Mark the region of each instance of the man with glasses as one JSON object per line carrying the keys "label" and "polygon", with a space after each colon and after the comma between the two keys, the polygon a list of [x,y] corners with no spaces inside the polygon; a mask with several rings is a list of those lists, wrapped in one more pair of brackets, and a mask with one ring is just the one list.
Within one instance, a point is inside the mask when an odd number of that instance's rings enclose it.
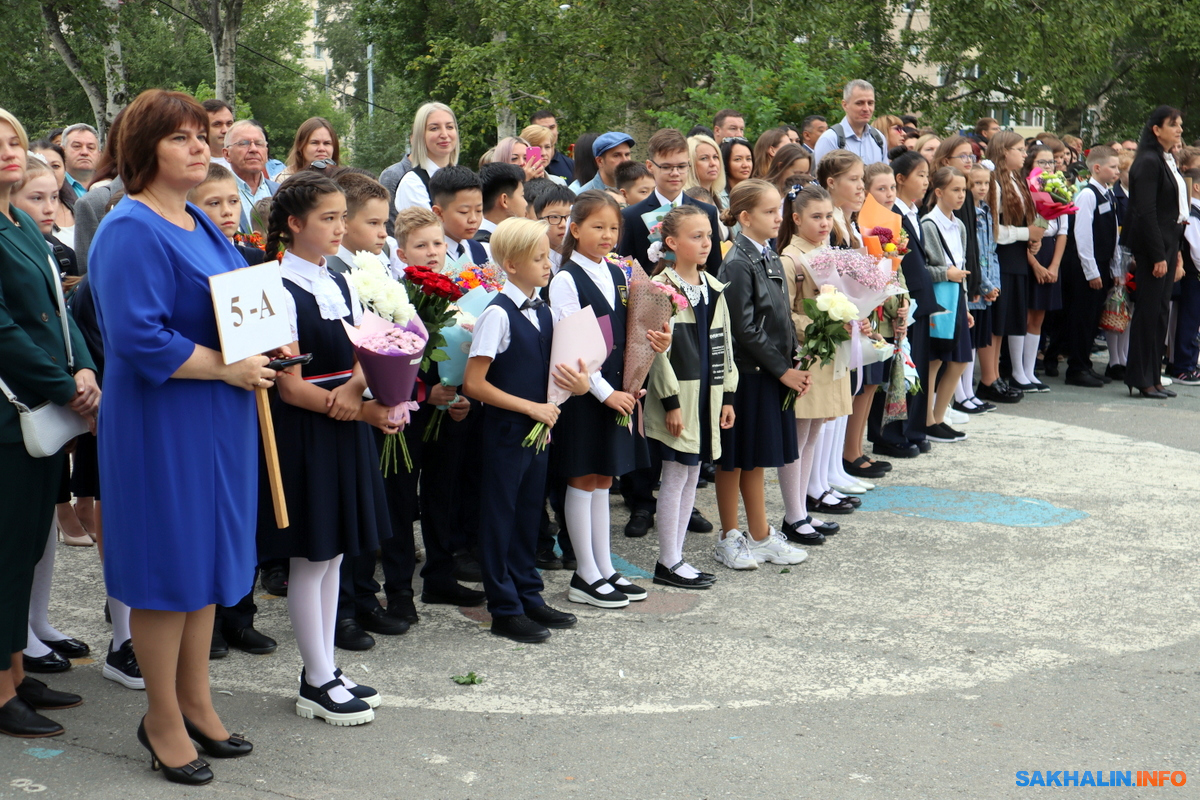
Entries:
{"label": "man with glasses", "polygon": [[865,80],[852,80],[844,86],[842,106],[845,112],[845,117],[822,134],[814,147],[813,158],[813,171],[815,175],[817,164],[824,155],[836,149],[845,149],[859,156],[865,165],[887,161],[887,144],[882,133],[869,124],[875,115],[875,93],[872,85]]}
{"label": "man with glasses", "polygon": [[[712,233],[712,247],[705,266],[706,271],[716,275],[722,260],[716,207],[696,200],[682,192],[690,163],[688,144],[682,133],[675,129],[662,129],[653,134],[648,143],[649,157],[645,164],[655,181],[655,190],[643,200],[622,210],[622,237],[617,249],[619,254],[637,259],[648,271],[653,268],[647,256],[650,243],[650,229],[672,208],[682,205],[691,205],[701,208],[708,217]],[[624,534],[629,537],[645,536],[652,522],[656,507],[653,490],[662,463],[654,463],[650,468],[636,471],[625,476],[622,481],[622,496],[632,513]],[[694,532],[709,532],[713,526],[694,508],[688,529]]]}
{"label": "man with glasses", "polygon": [[258,200],[274,196],[278,189],[279,184],[267,178],[264,171],[268,154],[265,132],[260,124],[253,120],[241,120],[234,123],[226,134],[223,152],[235,177],[241,199],[241,212],[240,231],[247,232],[252,230],[252,210]]}

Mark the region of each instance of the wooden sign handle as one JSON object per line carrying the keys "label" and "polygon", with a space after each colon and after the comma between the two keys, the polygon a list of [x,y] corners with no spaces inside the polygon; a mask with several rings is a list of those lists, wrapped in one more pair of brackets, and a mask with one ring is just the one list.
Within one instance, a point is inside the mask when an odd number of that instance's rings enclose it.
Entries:
{"label": "wooden sign handle", "polygon": [[267,390],[262,387],[255,390],[260,428],[266,460],[266,464],[277,527],[281,529],[289,527],[290,523],[287,510],[272,417]]}

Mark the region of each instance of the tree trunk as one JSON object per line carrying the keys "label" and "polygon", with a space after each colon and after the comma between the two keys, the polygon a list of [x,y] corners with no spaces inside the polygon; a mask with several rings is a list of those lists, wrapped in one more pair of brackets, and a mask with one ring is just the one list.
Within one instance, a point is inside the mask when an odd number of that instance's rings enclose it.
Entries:
{"label": "tree trunk", "polygon": [[107,35],[103,50],[107,101],[105,111],[106,128],[116,115],[130,101],[128,89],[126,68],[124,64],[121,43],[119,37],[119,19],[121,0],[102,0],[108,12],[106,23]]}
{"label": "tree trunk", "polygon": [[[493,85],[492,95],[495,111],[497,130],[497,140],[516,135],[517,129],[515,114],[511,105],[512,100],[511,95],[510,83],[507,77],[501,74]],[[498,44],[505,42],[507,38],[507,31],[495,31],[491,40]]]}
{"label": "tree trunk", "polygon": [[209,36],[215,64],[215,93],[217,98],[234,105],[236,100],[236,56],[237,36],[241,23],[244,0],[190,0],[190,6]]}
{"label": "tree trunk", "polygon": [[86,74],[82,62],[66,40],[56,8],[50,3],[42,3],[41,9],[47,32],[53,46],[72,75],[81,86],[91,106],[97,129],[103,139],[107,129],[106,98],[100,87]]}

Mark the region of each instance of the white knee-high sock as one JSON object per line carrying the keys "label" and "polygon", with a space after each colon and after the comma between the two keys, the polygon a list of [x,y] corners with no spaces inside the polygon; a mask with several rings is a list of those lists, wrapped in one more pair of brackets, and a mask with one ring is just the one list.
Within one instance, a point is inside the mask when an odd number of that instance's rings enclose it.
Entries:
{"label": "white knee-high sock", "polygon": [[[679,520],[683,516],[682,499],[690,468],[678,462],[664,460],[662,464],[661,483],[657,503],[656,527],[660,550],[659,563],[668,568],[673,567],[682,560],[682,542],[678,535]],[[692,485],[694,498],[694,479]],[[690,507],[687,512],[690,518]]]}
{"label": "white knee-high sock", "polygon": [[838,417],[835,423],[836,427],[836,433],[831,444],[829,459],[828,483],[832,484],[847,485],[854,482],[854,478],[846,473],[843,466],[843,459],[844,445],[847,435],[849,416]]}
{"label": "white knee-high sock", "polygon": [[591,546],[594,560],[601,576],[607,579],[616,571],[611,562],[611,534],[610,489],[597,489],[592,493],[591,514]]}
{"label": "white knee-high sock", "polygon": [[[332,571],[336,582],[338,569],[330,570],[331,561],[313,562],[303,558],[290,558],[288,612],[296,635],[297,645],[304,663],[307,682],[316,688],[334,680],[334,665],[326,648],[324,597],[324,583],[328,572]],[[329,692],[330,699],[339,703],[349,702],[353,696],[343,687],[332,687]],[[334,609],[329,618],[336,615],[337,592],[333,591]]]}
{"label": "white knee-high sock", "polygon": [[1027,384],[1031,383],[1030,377],[1025,373],[1024,356],[1024,350],[1025,336],[1013,336],[1011,335],[1006,337],[1012,366],[1012,374],[1014,381],[1023,384]]}
{"label": "white knee-high sock", "polygon": [[[807,518],[807,487],[812,474],[820,436],[820,420],[796,419],[800,457],[797,461],[779,468],[778,472],[785,508],[785,521],[789,523],[799,522]],[[810,528],[806,525],[800,529],[804,532],[811,532]]]}
{"label": "white knee-high sock", "polygon": [[[574,487],[568,486],[564,497],[564,512],[570,538],[577,562],[576,572],[586,584],[591,585],[603,578],[594,558],[592,542],[592,513],[593,493]],[[611,589],[602,584],[598,589],[601,593],[608,593]]]}
{"label": "white knee-high sock", "polygon": [[48,621],[48,612],[57,546],[57,526],[52,524],[42,556],[35,567],[31,592],[28,620],[28,625],[37,638],[48,641],[58,641],[69,637],[55,629]]}
{"label": "white knee-high sock", "polygon": [[110,595],[107,599],[113,632],[113,649],[117,650],[127,641],[131,640],[130,621],[130,607]]}
{"label": "white knee-high sock", "polygon": [[[955,388],[954,396],[954,400],[961,404],[974,405],[967,402],[974,397],[974,365],[972,362],[964,371],[958,383]],[[972,358],[974,358],[975,351],[972,349]]]}
{"label": "white knee-high sock", "polygon": [[1036,334],[1028,333],[1024,336],[1023,353],[1024,372],[1033,382],[1036,371],[1036,359],[1041,337],[1040,333]]}
{"label": "white knee-high sock", "polygon": [[[695,500],[696,486],[700,471],[700,465],[687,467],[683,491],[680,497],[678,519],[676,526],[676,537],[675,552],[679,560],[683,560],[683,551],[685,539],[688,531],[687,527]],[[691,578],[697,577],[700,571],[685,562],[677,572],[684,577]]]}
{"label": "white knee-high sock", "polygon": [[835,430],[835,425],[831,423],[822,426],[814,449],[814,462],[807,484],[807,497],[820,498],[829,488],[827,480],[827,472],[828,456]]}

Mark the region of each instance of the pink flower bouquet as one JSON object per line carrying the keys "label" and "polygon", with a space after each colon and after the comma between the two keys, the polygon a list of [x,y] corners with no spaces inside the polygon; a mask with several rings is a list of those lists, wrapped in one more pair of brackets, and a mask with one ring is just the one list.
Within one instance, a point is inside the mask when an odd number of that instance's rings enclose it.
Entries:
{"label": "pink flower bouquet", "polygon": [[[405,325],[389,322],[369,311],[364,313],[361,325],[357,328],[343,322],[371,392],[377,401],[390,408],[389,421],[402,426],[407,424],[412,407],[410,401],[429,336],[419,318],[415,317]],[[398,470],[397,445],[402,450],[407,469],[411,472],[412,462],[401,434],[391,434],[385,437],[381,461],[381,467],[386,477],[390,465],[392,470]]]}
{"label": "pink flower bouquet", "polygon": [[[640,392],[656,355],[645,335],[648,330],[658,331],[680,310],[688,306],[687,300],[669,285],[651,280],[641,268],[634,263],[628,291],[626,334],[622,390],[636,397]],[[631,421],[631,415],[619,415],[617,419],[619,425],[628,426]]]}

